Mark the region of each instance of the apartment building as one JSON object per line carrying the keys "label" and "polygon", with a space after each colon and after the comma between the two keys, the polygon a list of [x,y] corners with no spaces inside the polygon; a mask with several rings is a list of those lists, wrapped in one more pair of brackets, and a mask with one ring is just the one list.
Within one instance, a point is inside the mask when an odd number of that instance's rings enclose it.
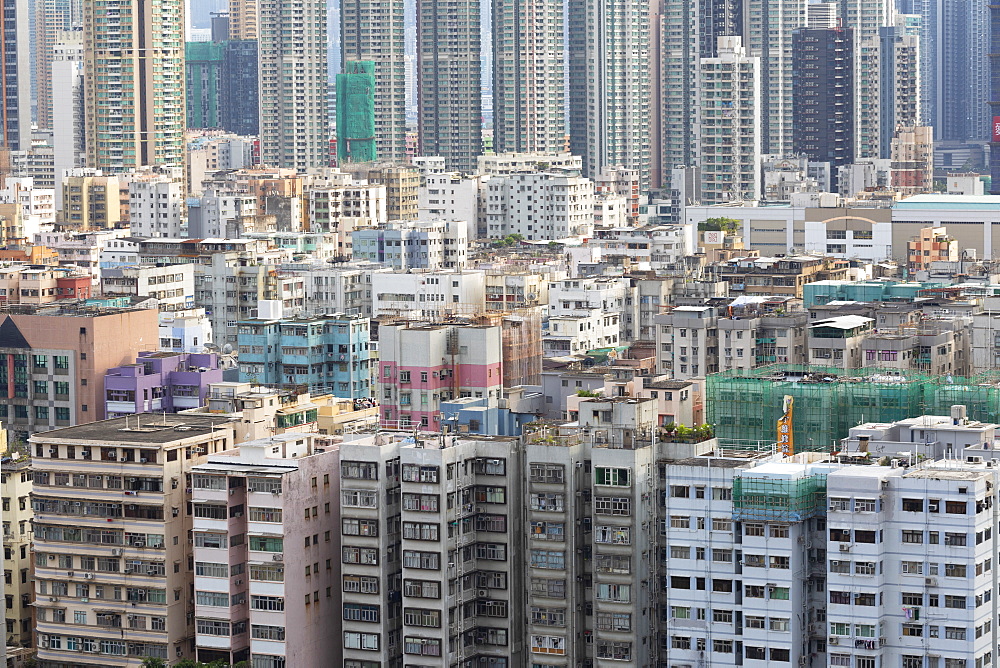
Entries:
{"label": "apartment building", "polygon": [[478,314],[486,311],[486,274],[480,270],[421,271],[403,273],[395,271],[375,274],[371,276],[372,307],[372,317],[387,316],[422,318],[433,317],[442,317],[448,314]]}
{"label": "apartment building", "polygon": [[140,237],[186,237],[185,199],[183,169],[170,167],[160,171],[149,170],[129,178],[130,227],[133,234]]}
{"label": "apartment building", "polygon": [[352,232],[352,258],[356,261],[376,262],[387,264],[398,270],[423,269],[462,268],[468,261],[468,242],[466,221],[409,221],[395,220],[377,227],[357,229]]}
{"label": "apartment building", "polygon": [[135,362],[109,369],[104,378],[106,415],[110,417],[151,412],[174,412],[202,406],[207,398],[210,384],[222,381],[223,372],[219,365],[218,355],[214,353],[201,353],[143,352],[136,358]]}
{"label": "apartment building", "polygon": [[262,311],[259,318],[240,321],[238,343],[240,380],[275,385],[302,385],[317,393],[329,392],[341,397],[364,398],[371,396],[369,339],[370,327],[368,319],[357,315],[334,314],[310,317],[280,318]]}
{"label": "apartment building", "polygon": [[555,240],[571,238],[586,238],[594,233],[594,185],[592,181],[575,173],[530,172],[491,177],[485,184],[484,198],[485,238],[499,238],[518,233],[528,240]]}
{"label": "apartment building", "polygon": [[382,325],[379,330],[379,352],[378,397],[382,423],[406,429],[413,427],[434,431],[441,430],[440,401],[468,397],[486,399],[490,406],[503,396],[503,355],[501,326],[444,324],[404,323]]}
{"label": "apartment building", "polygon": [[372,665],[469,665],[511,668],[528,665],[528,641],[521,631],[525,626],[523,479],[514,438],[416,437],[391,433],[344,441],[339,451],[341,586],[343,665],[355,668]]}
{"label": "apartment building", "polygon": [[[4,460],[0,466],[0,494],[2,498],[2,511],[4,551],[3,555],[6,645],[22,647],[34,647],[34,578],[32,542],[33,530],[30,497],[33,478],[30,459],[22,454],[4,452]],[[6,447],[6,434],[2,438]]]}
{"label": "apartment building", "polygon": [[195,643],[198,661],[248,662],[262,668],[329,666],[340,642],[335,632],[341,612],[335,608],[338,597],[338,543],[334,518],[337,511],[336,449],[327,449],[312,434],[279,434],[238,444],[239,448],[208,456],[207,462],[193,467],[190,473],[193,525]]}
{"label": "apartment building", "polygon": [[31,500],[34,516],[35,604],[38,662],[53,666],[128,666],[150,656],[168,661],[195,656],[195,636],[191,532],[193,525],[188,503],[191,467],[205,461],[205,455],[229,449],[235,444],[233,427],[209,416],[159,414],[116,418],[37,434],[29,440],[34,478]]}
{"label": "apartment building", "polygon": [[486,236],[485,229],[480,231],[479,227],[481,215],[481,196],[488,177],[481,174],[471,175],[455,172],[427,174],[423,176],[419,192],[419,206],[420,216],[426,219],[464,220],[468,223],[467,236],[470,241]]}
{"label": "apartment building", "polygon": [[62,194],[61,203],[61,221],[67,225],[83,231],[114,228],[121,220],[120,184],[117,176],[103,176],[95,170],[75,169],[67,172],[60,184]]}
{"label": "apartment building", "polygon": [[0,354],[6,358],[6,364],[0,364],[0,420],[13,436],[24,438],[36,432],[104,418],[104,375],[108,369],[132,361],[145,347],[155,347],[159,341],[157,315],[153,309],[99,309],[73,305],[65,307],[54,306],[12,308],[0,324]]}
{"label": "apartment building", "polygon": [[281,265],[281,271],[286,274],[300,276],[304,278],[305,297],[311,311],[325,313],[344,313],[354,315],[372,316],[372,279],[377,273],[392,272],[392,268],[376,263],[339,263],[335,265],[325,262],[302,262]]}
{"label": "apartment building", "polygon": [[157,300],[159,309],[166,312],[187,310],[194,305],[194,265],[173,264],[157,266],[124,266],[101,269],[101,291],[105,296],[116,295],[125,295],[151,297]]}

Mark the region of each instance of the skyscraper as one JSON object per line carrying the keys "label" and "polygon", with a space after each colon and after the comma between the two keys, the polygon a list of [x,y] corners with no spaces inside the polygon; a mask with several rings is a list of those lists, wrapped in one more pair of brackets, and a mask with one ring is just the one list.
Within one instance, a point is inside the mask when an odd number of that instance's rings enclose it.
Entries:
{"label": "skyscraper", "polygon": [[610,167],[622,167],[639,171],[642,187],[648,186],[650,165],[650,128],[649,3],[636,0],[568,0],[568,46],[570,110],[570,151],[583,157],[584,175],[593,176]]}
{"label": "skyscraper", "polygon": [[991,194],[1000,195],[1000,4],[990,1],[989,7],[990,17],[990,55],[991,87],[990,106],[991,124],[990,128],[991,150],[990,154],[991,182]]}
{"label": "skyscraper", "polygon": [[342,69],[349,72],[351,63],[372,60],[375,64],[375,95],[376,151],[380,160],[403,160],[406,156],[406,92],[407,84],[405,59],[404,0],[341,0],[340,7]]}
{"label": "skyscraper", "polygon": [[701,58],[698,99],[702,189],[700,201],[704,204],[718,204],[727,202],[759,199],[761,191],[761,134],[760,59],[747,55],[739,37],[719,37],[718,42],[718,57]]}
{"label": "skyscraper", "polygon": [[805,154],[810,160],[831,163],[831,191],[837,192],[835,180],[838,166],[853,163],[855,155],[854,52],[855,43],[853,30],[849,28],[798,28],[794,34],[793,85],[794,89],[793,124],[793,149],[796,154]]}
{"label": "skyscraper", "polygon": [[184,29],[182,0],[162,0],[155,5],[147,0],[124,0],[118,4],[87,2],[84,7],[85,88],[87,115],[86,140],[88,166],[101,169],[106,173],[118,173],[140,165],[168,164],[183,165],[185,160],[183,136],[185,123]]}
{"label": "skyscraper", "polygon": [[259,36],[258,0],[229,0],[229,39],[234,40],[257,40]]}
{"label": "skyscraper", "polygon": [[482,151],[480,0],[417,0],[418,107],[419,151],[420,155],[444,157],[447,169],[473,172],[477,166],[477,157]]}
{"label": "skyscraper", "polygon": [[[891,92],[880,88],[881,55],[880,28],[893,25],[895,13],[892,0],[840,0],[840,17],[842,25],[853,29],[856,41],[855,60],[857,71],[856,81],[857,91],[855,98],[855,124],[857,135],[856,153],[858,158],[877,158],[880,153],[880,139],[879,134],[881,109],[887,98],[891,98]],[[887,68],[893,66],[887,62]]]}
{"label": "skyscraper", "polygon": [[897,25],[880,28],[880,56],[879,87],[881,105],[879,111],[879,157],[885,159],[890,158],[893,135],[898,128],[913,128],[922,124],[920,97],[921,82],[920,69],[919,38],[915,31],[911,32],[899,19]]}
{"label": "skyscraper", "polygon": [[261,158],[264,164],[301,170],[329,165],[329,128],[328,124],[326,50],[326,0],[262,0],[259,5],[260,122]]}
{"label": "skyscraper", "polygon": [[29,20],[27,0],[3,0],[3,38],[0,42],[0,60],[3,66],[3,75],[0,85],[3,95],[0,99],[0,127],[2,127],[2,146],[12,150],[26,150],[30,148],[31,130],[31,103],[29,43]]}
{"label": "skyscraper", "polygon": [[563,152],[566,142],[565,94],[564,89],[565,59],[563,5],[562,0],[496,0],[493,4],[493,95],[494,149],[497,153],[516,152]]}
{"label": "skyscraper", "polygon": [[686,0],[660,0],[652,11],[651,24],[654,35],[650,57],[653,97],[658,103],[651,108],[651,183],[655,186],[669,183],[671,170],[679,165],[690,166],[696,162],[696,126],[698,121],[695,106],[700,58],[716,56],[718,36],[743,36],[743,0],[705,0],[701,2]]}
{"label": "skyscraper", "polygon": [[221,97],[219,113],[219,125],[226,130],[243,136],[256,136],[259,131],[258,44],[257,40],[231,40],[225,43],[225,50],[221,67]]}
{"label": "skyscraper", "polygon": [[60,33],[82,26],[82,2],[78,0],[35,0],[35,29],[34,33],[35,55],[34,60],[37,97],[37,122],[39,128],[53,129],[52,112],[52,85],[51,74],[52,52],[54,45],[60,41]]}
{"label": "skyscraper", "polygon": [[793,111],[792,88],[792,75],[793,57],[792,46],[794,30],[806,25],[808,0],[745,0],[745,33],[747,37],[746,46],[750,55],[761,58],[761,95],[763,132],[762,141],[762,153],[782,155],[791,152],[793,141],[792,117]]}

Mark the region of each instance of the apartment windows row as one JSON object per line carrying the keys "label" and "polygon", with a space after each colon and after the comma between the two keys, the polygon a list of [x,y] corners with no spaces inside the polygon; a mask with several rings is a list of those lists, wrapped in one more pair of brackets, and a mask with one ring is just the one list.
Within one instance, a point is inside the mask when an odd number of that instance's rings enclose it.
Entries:
{"label": "apartment windows row", "polygon": [[[106,628],[123,628],[123,617],[120,613],[95,612],[84,610],[73,611],[71,621],[64,608],[50,608],[38,607],[36,611],[36,618],[38,622],[66,623],[70,621],[76,625],[93,625]],[[166,616],[151,616],[139,614],[130,614],[124,619],[126,623],[124,626],[130,629],[166,632]]]}
{"label": "apartment windows row", "polygon": [[[694,528],[702,531],[706,530],[706,517],[694,517],[683,515],[671,515],[668,520],[670,528],[677,529],[690,529]],[[728,518],[711,518],[711,530],[721,532],[732,532],[732,520]],[[692,519],[696,520],[692,527]]]}
{"label": "apartment windows row", "polygon": [[[790,662],[790,649],[771,647],[772,648],[744,645],[744,655],[747,659],[768,660],[774,662]],[[670,637],[670,647],[674,649],[689,650],[694,649],[700,652],[708,651],[708,643],[706,638],[702,637],[679,636],[675,635]],[[725,654],[733,654],[736,648],[735,641],[726,639],[711,639],[711,652]]]}
{"label": "apartment windows row", "polygon": [[54,634],[38,634],[39,648],[46,649],[80,652],[100,655],[144,658],[149,657],[167,659],[167,644],[125,641],[121,640],[101,640],[76,636],[66,636]]}
{"label": "apartment windows row", "polygon": [[[685,498],[706,499],[707,490],[705,486],[671,485],[669,488],[669,496],[672,498]],[[732,501],[732,490],[729,488],[711,487],[712,500],[723,501]],[[661,480],[665,479],[665,469],[661,468],[660,475]],[[667,393],[667,399],[670,400],[670,393]]]}

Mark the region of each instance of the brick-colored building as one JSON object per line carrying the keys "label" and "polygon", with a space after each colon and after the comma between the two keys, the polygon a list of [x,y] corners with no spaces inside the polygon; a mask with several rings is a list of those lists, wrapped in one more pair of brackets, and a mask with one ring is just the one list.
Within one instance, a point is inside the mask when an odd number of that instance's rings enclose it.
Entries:
{"label": "brick-colored building", "polygon": [[16,437],[25,438],[32,433],[99,420],[105,418],[104,377],[108,369],[131,363],[142,350],[156,350],[158,343],[158,315],[156,309],[102,309],[73,304],[56,306],[12,306],[0,316],[0,420]]}

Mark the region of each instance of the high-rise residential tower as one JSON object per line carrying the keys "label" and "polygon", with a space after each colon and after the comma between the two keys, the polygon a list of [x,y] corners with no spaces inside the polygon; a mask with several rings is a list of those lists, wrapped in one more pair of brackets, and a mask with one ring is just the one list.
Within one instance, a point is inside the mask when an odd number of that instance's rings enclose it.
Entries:
{"label": "high-rise residential tower", "polygon": [[696,3],[685,0],[661,0],[652,11],[650,22],[655,36],[651,39],[650,76],[654,99],[659,103],[651,108],[651,182],[654,186],[669,183],[672,168],[692,165],[696,162],[697,84],[700,58],[717,56],[717,40],[719,36],[737,36],[743,34],[743,0],[708,0]]}
{"label": "high-rise residential tower", "polygon": [[701,166],[701,203],[710,204],[759,199],[761,191],[761,109],[760,59],[747,55],[739,37],[719,37],[718,42],[718,57],[701,58],[698,101]]}
{"label": "high-rise residential tower", "polygon": [[1000,195],[1000,4],[991,1],[989,5],[990,17],[990,61],[991,73],[996,72],[991,77],[990,115],[991,116],[990,133],[991,144],[990,163],[992,179],[991,184],[991,194]]}
{"label": "high-rise residential tower", "polygon": [[793,101],[792,97],[793,61],[793,34],[795,29],[806,26],[808,0],[746,0],[744,17],[747,40],[746,44],[749,54],[760,58],[761,74],[761,117],[763,125],[762,144],[762,153],[780,155],[791,153],[793,142]]}
{"label": "high-rise residential tower", "polygon": [[918,30],[910,30],[899,16],[896,25],[881,28],[879,33],[880,47],[879,87],[881,99],[879,114],[879,158],[890,158],[893,135],[898,128],[912,128],[922,125],[921,106],[921,80]]}
{"label": "high-rise residential tower", "polygon": [[[793,130],[793,149],[796,154],[803,154],[813,161],[831,163],[831,180],[835,178],[838,166],[853,163],[855,156],[855,90],[854,31],[849,28],[810,28],[797,29],[794,34],[793,79],[794,83]],[[831,182],[831,191],[836,192],[836,182]]]}
{"label": "high-rise residential tower", "polygon": [[51,65],[53,57],[53,47],[61,41],[65,41],[62,32],[82,27],[82,0],[37,0],[35,4],[35,21],[34,25],[36,94],[37,98],[37,123],[39,128],[53,129],[52,108],[52,94]]}
{"label": "high-rise residential tower", "polygon": [[262,0],[259,4],[259,52],[261,161],[267,165],[301,170],[329,165],[329,135],[327,93],[327,8],[325,0]]}
{"label": "high-rise residential tower", "polygon": [[406,156],[406,106],[407,84],[405,55],[404,0],[342,0],[340,4],[341,55],[343,72],[352,72],[351,64],[360,61],[371,61],[375,63],[375,119],[376,155],[379,160],[403,160]]}
{"label": "high-rise residential tower", "polygon": [[3,38],[0,42],[0,60],[3,64],[3,75],[0,85],[3,95],[0,99],[0,144],[11,150],[26,150],[30,148],[31,130],[31,85],[29,49],[29,9],[27,0],[3,0]]}
{"label": "high-rise residential tower", "polygon": [[570,0],[568,6],[568,40],[570,128],[570,152],[583,158],[584,174],[591,177],[613,167],[638,170],[643,188],[649,184],[650,156],[651,95],[649,53],[649,4],[635,0]]}
{"label": "high-rise residential tower", "polygon": [[419,151],[420,155],[444,157],[447,169],[469,172],[476,170],[477,156],[482,153],[481,39],[480,0],[417,0],[418,105]]}
{"label": "high-rise residential tower", "polygon": [[493,4],[493,26],[496,33],[493,40],[493,95],[494,149],[497,153],[514,152],[563,152],[566,142],[565,93],[564,88],[565,60],[563,4],[561,0],[496,0]]}
{"label": "high-rise residential tower", "polygon": [[259,34],[258,0],[229,0],[229,39],[237,41],[248,40],[258,40]]}
{"label": "high-rise residential tower", "polygon": [[167,164],[184,165],[185,96],[183,0],[162,0],[156,4],[143,0],[124,0],[118,4],[87,2],[84,7],[85,93],[87,116],[86,139],[88,166],[101,169],[106,173],[119,173],[141,165]]}
{"label": "high-rise residential tower", "polygon": [[[840,19],[843,26],[853,29],[856,41],[855,53],[856,79],[857,92],[855,98],[855,125],[857,134],[856,153],[859,158],[879,158],[881,140],[879,136],[881,108],[891,96],[890,92],[883,89],[880,84],[880,73],[883,68],[879,28],[894,25],[895,11],[892,0],[840,0]],[[887,61],[886,67],[893,66]]]}

